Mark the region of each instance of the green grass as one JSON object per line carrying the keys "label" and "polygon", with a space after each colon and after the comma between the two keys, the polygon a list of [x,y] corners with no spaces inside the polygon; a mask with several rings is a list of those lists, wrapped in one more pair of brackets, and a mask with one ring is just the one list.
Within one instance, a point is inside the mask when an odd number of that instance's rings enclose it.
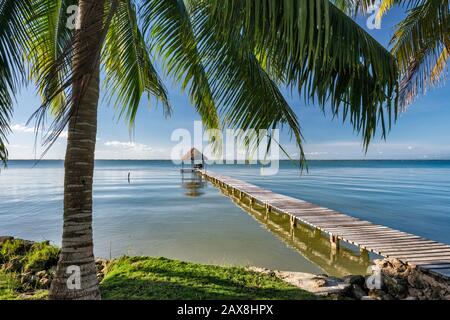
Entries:
{"label": "green grass", "polygon": [[160,299],[165,300],[188,299],[287,299],[292,300],[317,299],[314,295],[283,282],[274,276],[255,273],[239,267],[223,267],[189,263],[161,258],[137,257],[124,257],[114,262],[101,284],[102,299]]}
{"label": "green grass", "polygon": [[59,248],[49,245],[45,243],[34,243],[31,249],[26,256],[24,263],[24,268],[23,266],[24,271],[34,271],[47,270],[51,267],[56,265],[58,260],[59,254]]}
{"label": "green grass", "polygon": [[31,284],[26,281],[21,282],[21,274],[25,273],[29,274],[33,274],[39,271],[48,270],[56,265],[59,253],[59,248],[51,245],[47,242],[34,242],[18,239],[13,239],[4,241],[0,243],[0,300],[23,299],[45,299],[47,295],[47,290],[40,290],[36,284]]}
{"label": "green grass", "polygon": [[[194,299],[299,299],[317,299],[313,295],[288,284],[271,275],[264,275],[238,267],[223,267],[189,263],[161,258],[139,257],[124,257],[114,261],[109,265],[107,274],[101,283],[102,298],[106,300],[113,299],[159,300]],[[55,253],[54,248],[44,244],[34,244],[32,250],[24,251],[25,257],[18,254],[23,251],[18,243],[11,243],[3,247],[3,258],[19,259],[22,265],[22,270],[36,270],[36,268],[45,268],[47,259],[54,259]],[[0,270],[0,300],[23,299],[46,299],[48,291],[35,289],[20,284],[20,272]]]}
{"label": "green grass", "polygon": [[17,274],[12,272],[7,272],[0,270],[0,300],[40,300],[46,298],[48,293],[47,290],[35,290],[26,292],[22,292],[19,278]]}
{"label": "green grass", "polygon": [[0,300],[10,300],[15,299],[19,296],[15,290],[20,284],[20,283],[14,273],[7,273],[3,271],[0,271]]}
{"label": "green grass", "polygon": [[50,267],[55,266],[58,260],[59,248],[51,245],[47,242],[36,242],[34,243],[18,239],[8,240],[0,244],[0,264],[8,262],[10,271],[25,272],[33,272],[43,270],[48,270]]}

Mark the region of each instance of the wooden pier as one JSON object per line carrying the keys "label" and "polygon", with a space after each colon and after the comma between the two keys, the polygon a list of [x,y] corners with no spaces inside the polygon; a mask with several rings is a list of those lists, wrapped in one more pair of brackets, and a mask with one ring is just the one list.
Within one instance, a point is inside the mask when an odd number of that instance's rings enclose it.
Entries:
{"label": "wooden pier", "polygon": [[248,198],[251,206],[256,205],[265,209],[267,214],[272,211],[289,215],[292,229],[299,223],[311,226],[329,236],[332,248],[338,250],[340,241],[346,242],[359,247],[362,252],[372,252],[381,256],[395,258],[401,261],[445,278],[450,279],[450,245],[445,244],[430,240],[411,234],[349,216],[342,213],[301,200],[269,191],[243,181],[215,173],[198,170],[197,172],[207,179],[224,188],[228,189],[231,194],[240,199]]}

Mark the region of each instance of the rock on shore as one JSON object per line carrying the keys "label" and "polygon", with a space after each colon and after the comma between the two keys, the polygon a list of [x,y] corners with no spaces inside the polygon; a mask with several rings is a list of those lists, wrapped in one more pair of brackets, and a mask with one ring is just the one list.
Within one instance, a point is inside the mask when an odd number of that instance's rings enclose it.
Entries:
{"label": "rock on shore", "polygon": [[300,288],[313,293],[317,295],[337,299],[372,300],[450,300],[450,280],[428,273],[406,264],[396,259],[374,260],[374,266],[379,272],[380,280],[380,287],[372,290],[372,286],[368,286],[370,275],[366,276],[358,275],[351,275],[340,278],[332,277],[325,275],[315,275],[306,273],[296,272],[275,271],[262,268],[251,267],[250,270],[268,274],[272,274],[285,281]]}

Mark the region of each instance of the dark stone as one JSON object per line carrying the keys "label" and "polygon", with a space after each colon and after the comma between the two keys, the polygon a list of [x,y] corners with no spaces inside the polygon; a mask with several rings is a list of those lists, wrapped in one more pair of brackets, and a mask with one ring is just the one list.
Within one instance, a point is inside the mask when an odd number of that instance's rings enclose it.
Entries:
{"label": "dark stone", "polygon": [[50,288],[51,280],[47,278],[43,278],[39,280],[39,287],[42,289],[48,289]]}
{"label": "dark stone", "polygon": [[39,282],[37,277],[33,274],[28,272],[29,273],[25,273],[21,274],[21,281],[20,281],[23,286],[29,286],[34,287],[39,284],[37,283]]}
{"label": "dark stone", "polygon": [[43,270],[38,272],[37,271],[36,275],[39,279],[46,278],[48,278],[48,274],[47,271]]}
{"label": "dark stone", "polygon": [[399,278],[387,277],[387,276],[382,280],[384,280],[384,284],[386,289],[389,294],[397,298],[401,299],[406,297],[408,292],[408,283],[405,279]]}
{"label": "dark stone", "polygon": [[377,299],[378,300],[384,300],[384,296],[386,296],[386,293],[384,291],[380,290],[370,290],[369,295],[369,296]]}
{"label": "dark stone", "polygon": [[361,287],[364,287],[366,281],[364,276],[360,275],[350,275],[344,277],[343,280],[345,283],[353,285],[357,285]]}
{"label": "dark stone", "polygon": [[13,240],[14,238],[15,237],[7,236],[0,236],[0,245],[4,244],[2,243],[8,240]]}
{"label": "dark stone", "polygon": [[423,289],[424,287],[423,283],[421,282],[419,277],[418,276],[414,274],[410,274],[407,278],[408,284],[412,287],[418,289]]}
{"label": "dark stone", "polygon": [[441,299],[441,292],[440,288],[432,288],[431,298],[435,300],[440,299]]}
{"label": "dark stone", "polygon": [[366,293],[360,286],[356,285],[352,285],[352,294],[355,299],[360,300],[367,295],[366,294]]}

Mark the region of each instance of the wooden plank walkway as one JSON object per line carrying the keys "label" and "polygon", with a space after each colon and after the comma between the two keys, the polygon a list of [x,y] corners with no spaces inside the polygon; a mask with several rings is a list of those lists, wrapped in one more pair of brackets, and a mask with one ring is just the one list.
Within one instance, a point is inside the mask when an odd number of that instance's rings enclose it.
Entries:
{"label": "wooden plank walkway", "polygon": [[197,171],[205,178],[229,190],[236,196],[240,198],[245,197],[249,198],[252,204],[256,203],[265,208],[267,212],[276,211],[290,216],[292,226],[299,222],[313,227],[330,236],[330,240],[335,248],[339,248],[339,241],[344,241],[358,247],[362,250],[375,253],[382,256],[396,258],[407,264],[412,265],[443,277],[450,279],[450,245],[445,244],[430,240],[411,234],[349,216],[342,213],[301,200],[269,191],[243,181],[208,171]]}

